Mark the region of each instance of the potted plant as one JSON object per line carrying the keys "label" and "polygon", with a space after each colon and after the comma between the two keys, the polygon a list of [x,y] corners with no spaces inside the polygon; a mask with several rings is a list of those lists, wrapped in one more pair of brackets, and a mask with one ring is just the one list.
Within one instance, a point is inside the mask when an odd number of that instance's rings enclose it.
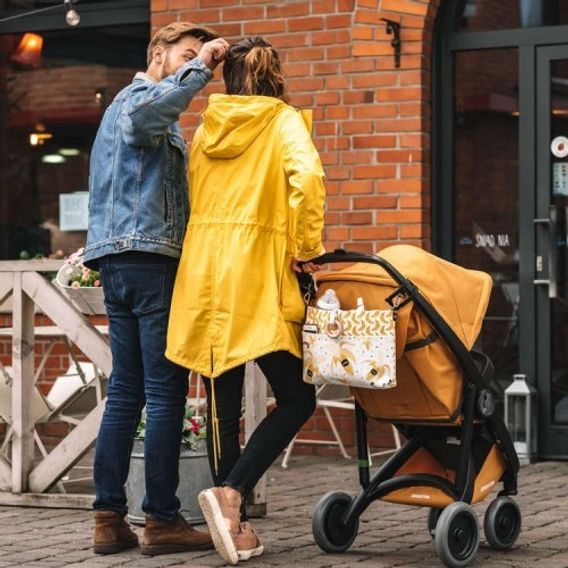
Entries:
{"label": "potted plant", "polygon": [[83,264],[83,257],[84,249],[80,248],[66,259],[65,263],[58,272],[56,277],[55,282],[63,293],[68,297],[78,310],[84,314],[89,315],[106,314],[104,302],[104,294],[102,286],[101,276],[99,272],[88,268]]}
{"label": "potted plant", "polygon": [[[199,492],[204,489],[212,486],[213,482],[210,471],[205,440],[206,436],[206,417],[197,415],[187,400],[182,429],[182,445],[179,466],[180,483],[177,491],[177,495],[181,503],[181,513],[191,524],[198,524],[204,521],[197,499]],[[146,412],[144,408],[137,431],[131,456],[129,476],[125,487],[129,510],[128,520],[134,524],[143,525],[145,521],[145,515],[142,509],[142,503],[145,493],[144,456],[144,442],[146,427]]]}

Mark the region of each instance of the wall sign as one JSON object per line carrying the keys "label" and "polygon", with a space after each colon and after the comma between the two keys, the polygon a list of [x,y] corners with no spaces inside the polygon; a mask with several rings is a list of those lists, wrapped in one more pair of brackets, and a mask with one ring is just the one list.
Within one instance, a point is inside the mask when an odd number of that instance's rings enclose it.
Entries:
{"label": "wall sign", "polygon": [[557,162],[553,164],[553,194],[555,195],[568,196],[568,162]]}
{"label": "wall sign", "polygon": [[60,216],[60,223],[59,221],[60,230],[65,231],[87,230],[88,226],[88,200],[89,196],[88,192],[77,192],[68,194],[59,194]]}
{"label": "wall sign", "polygon": [[558,136],[553,139],[551,145],[551,150],[554,156],[558,158],[564,158],[568,156],[568,138],[564,136]]}
{"label": "wall sign", "polygon": [[475,248],[493,248],[497,246],[500,247],[507,247],[511,246],[511,240],[509,234],[505,233],[501,234],[475,233]]}

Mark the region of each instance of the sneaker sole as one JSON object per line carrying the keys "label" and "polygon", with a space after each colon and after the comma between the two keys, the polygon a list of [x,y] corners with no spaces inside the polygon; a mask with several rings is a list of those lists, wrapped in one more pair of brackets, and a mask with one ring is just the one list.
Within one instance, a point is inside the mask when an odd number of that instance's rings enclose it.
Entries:
{"label": "sneaker sole", "polygon": [[250,559],[250,558],[259,556],[263,553],[264,549],[263,545],[260,545],[260,546],[254,549],[245,551],[239,550],[237,552],[239,561],[245,561]]}
{"label": "sneaker sole", "polygon": [[207,523],[214,546],[218,553],[228,565],[235,565],[239,562],[239,557],[235,546],[226,524],[217,500],[211,491],[205,490],[198,495],[198,501]]}

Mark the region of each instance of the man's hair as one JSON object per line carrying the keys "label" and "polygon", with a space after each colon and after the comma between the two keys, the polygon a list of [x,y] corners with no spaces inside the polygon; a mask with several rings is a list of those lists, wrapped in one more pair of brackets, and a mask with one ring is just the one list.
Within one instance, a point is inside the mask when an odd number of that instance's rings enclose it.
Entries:
{"label": "man's hair", "polygon": [[183,22],[174,22],[163,27],[156,32],[149,43],[147,51],[147,62],[149,66],[152,61],[154,49],[158,46],[162,46],[167,48],[175,44],[184,37],[189,36],[193,37],[203,42],[207,42],[219,37],[216,31],[208,27],[190,22]]}
{"label": "man's hair", "polygon": [[241,40],[231,46],[223,66],[223,76],[226,86],[226,94],[243,95],[259,95],[275,97],[288,103],[288,98],[285,80],[282,72],[278,53],[270,44],[260,37],[254,37]]}

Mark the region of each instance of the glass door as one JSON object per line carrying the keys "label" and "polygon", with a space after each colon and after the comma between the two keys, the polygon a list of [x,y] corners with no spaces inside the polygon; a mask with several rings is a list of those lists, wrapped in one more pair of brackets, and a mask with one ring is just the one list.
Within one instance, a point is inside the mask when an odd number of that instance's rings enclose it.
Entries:
{"label": "glass door", "polygon": [[536,331],[537,377],[539,397],[539,456],[547,458],[565,458],[568,454],[568,288],[566,280],[568,264],[567,232],[568,228],[568,46],[541,47],[537,49],[536,134],[537,151],[536,184],[535,252],[534,281],[536,299]]}
{"label": "glass door", "polygon": [[493,290],[481,333],[476,346],[490,356],[495,366],[495,374],[491,386],[501,402],[504,390],[520,367],[519,330],[519,300],[520,296],[519,275],[519,139],[520,133],[518,48],[465,51],[456,53],[454,59],[453,142],[453,204],[452,257],[457,264],[489,273],[493,279]]}

